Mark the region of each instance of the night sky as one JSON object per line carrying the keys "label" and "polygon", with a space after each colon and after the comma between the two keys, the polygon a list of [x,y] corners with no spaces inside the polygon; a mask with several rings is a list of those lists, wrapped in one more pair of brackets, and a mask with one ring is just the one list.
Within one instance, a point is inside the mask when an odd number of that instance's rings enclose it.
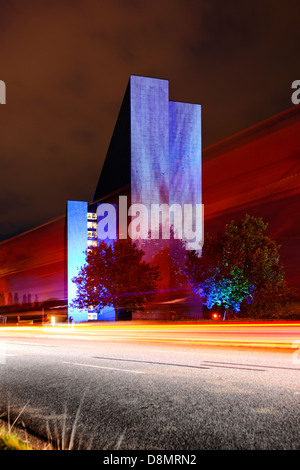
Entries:
{"label": "night sky", "polygon": [[64,214],[67,199],[91,201],[99,176],[130,74],[168,79],[170,83],[170,100],[201,103],[203,116],[203,148],[291,107],[291,83],[299,78],[300,0],[275,1],[271,0],[19,0],[0,0],[0,79],[6,83],[7,90],[6,105],[0,106],[0,132],[1,180],[0,203],[1,218],[0,241]]}

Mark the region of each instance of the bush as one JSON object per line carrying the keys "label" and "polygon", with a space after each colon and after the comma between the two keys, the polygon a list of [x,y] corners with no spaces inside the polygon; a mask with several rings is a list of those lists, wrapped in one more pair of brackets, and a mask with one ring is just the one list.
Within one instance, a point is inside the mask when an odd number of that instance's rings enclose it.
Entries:
{"label": "bush", "polygon": [[251,304],[243,303],[241,307],[240,317],[244,317],[256,319],[273,320],[300,320],[300,302],[299,293],[296,289],[285,288],[284,290],[259,293]]}

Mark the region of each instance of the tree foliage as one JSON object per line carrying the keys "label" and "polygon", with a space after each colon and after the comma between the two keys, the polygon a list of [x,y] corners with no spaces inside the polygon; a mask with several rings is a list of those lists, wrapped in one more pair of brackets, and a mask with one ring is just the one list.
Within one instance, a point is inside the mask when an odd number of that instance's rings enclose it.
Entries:
{"label": "tree foliage", "polygon": [[102,240],[97,247],[94,247],[87,251],[86,259],[86,263],[80,270],[79,274],[73,280],[77,287],[77,296],[73,302],[73,306],[81,309],[92,307],[98,311],[107,306],[111,306],[117,311],[118,309],[131,310],[143,310],[145,303],[151,301],[157,289],[159,277],[159,272],[158,268],[147,263],[142,260],[144,254],[143,250],[138,249],[136,245],[129,240],[122,240],[120,239],[109,245]]}
{"label": "tree foliage", "polygon": [[247,215],[239,222],[231,221],[226,227],[225,232],[214,237],[207,235],[204,244],[201,257],[195,251],[188,253],[188,259],[186,263],[186,269],[192,288],[206,299],[206,305],[210,308],[214,305],[223,305],[226,311],[239,312],[241,304],[245,299],[250,304],[261,292],[266,292],[284,285],[284,275],[283,268],[279,262],[279,246],[264,233],[268,225],[260,218]]}
{"label": "tree foliage", "polygon": [[188,279],[185,272],[186,250],[180,240],[171,240],[169,245],[167,245],[160,249],[154,256],[152,260],[152,264],[159,266],[161,276],[161,280],[159,284],[161,290],[170,289],[170,285],[174,291],[184,288],[188,285]]}

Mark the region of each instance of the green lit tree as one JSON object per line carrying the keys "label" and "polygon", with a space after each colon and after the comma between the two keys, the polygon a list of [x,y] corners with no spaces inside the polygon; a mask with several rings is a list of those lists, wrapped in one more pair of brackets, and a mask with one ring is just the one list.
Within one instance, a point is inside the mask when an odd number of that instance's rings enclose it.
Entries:
{"label": "green lit tree", "polygon": [[138,249],[136,245],[129,240],[120,240],[120,239],[110,244],[101,241],[99,245],[87,251],[86,263],[81,269],[78,275],[73,280],[77,287],[77,295],[73,302],[73,306],[82,309],[91,307],[97,311],[107,306],[111,306],[115,309],[116,319],[118,319],[118,311],[123,310],[132,312],[134,310],[143,310],[145,303],[151,301],[158,287],[159,273],[158,268],[147,263],[142,260],[144,254],[143,250]]}
{"label": "green lit tree", "polygon": [[194,251],[187,253],[186,271],[193,289],[206,299],[206,305],[210,308],[215,305],[222,305],[224,309],[224,320],[227,312],[240,312],[240,307],[243,301],[250,303],[260,294],[281,288],[283,289],[285,285],[283,268],[279,261],[279,246],[265,234],[268,224],[264,223],[262,219],[247,215],[239,222],[231,221],[226,227],[224,234],[219,234],[214,237],[207,235],[204,244],[201,255]]}

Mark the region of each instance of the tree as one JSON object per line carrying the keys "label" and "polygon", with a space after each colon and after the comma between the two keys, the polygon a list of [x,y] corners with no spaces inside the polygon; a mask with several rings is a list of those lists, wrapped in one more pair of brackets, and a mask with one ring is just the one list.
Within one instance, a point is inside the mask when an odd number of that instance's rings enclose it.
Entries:
{"label": "tree", "polygon": [[172,288],[174,291],[182,289],[188,285],[188,279],[185,272],[186,255],[187,251],[184,242],[179,239],[175,239],[171,231],[171,236],[165,245],[162,245],[156,252],[152,259],[152,264],[159,266],[162,281],[159,286],[163,290]]}
{"label": "tree", "polygon": [[225,310],[224,319],[227,311],[239,312],[241,304],[245,299],[249,304],[260,294],[284,286],[284,275],[283,268],[279,261],[279,246],[264,233],[268,225],[260,218],[247,215],[239,222],[231,221],[226,227],[225,232],[214,237],[207,235],[200,257],[195,251],[189,252],[186,264],[186,271],[193,289],[206,299],[206,305],[210,308],[214,305],[223,305]]}
{"label": "tree", "polygon": [[151,301],[157,289],[157,283],[159,279],[159,272],[157,266],[151,266],[142,260],[144,254],[143,250],[138,249],[136,245],[129,240],[122,240],[120,239],[109,245],[102,241],[100,242],[98,247],[94,247],[87,251],[86,259],[86,263],[80,270],[79,274],[73,280],[77,287],[77,296],[73,302],[73,306],[82,309],[92,307],[98,311],[107,306],[112,306],[115,310],[117,320],[117,314],[120,309],[129,311],[138,310],[143,310],[145,303]]}

